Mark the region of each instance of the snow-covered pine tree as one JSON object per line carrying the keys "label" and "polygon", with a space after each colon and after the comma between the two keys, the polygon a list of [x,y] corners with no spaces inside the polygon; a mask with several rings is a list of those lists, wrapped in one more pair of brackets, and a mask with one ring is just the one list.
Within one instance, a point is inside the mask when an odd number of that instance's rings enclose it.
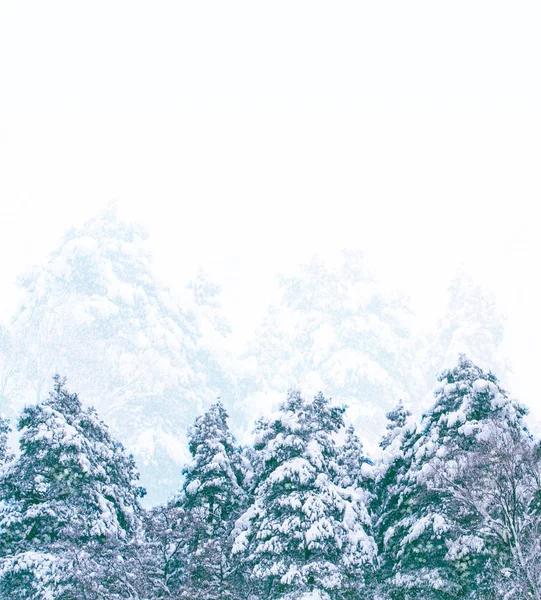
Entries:
{"label": "snow-covered pine tree", "polygon": [[406,409],[402,400],[400,400],[396,407],[392,410],[388,412],[386,416],[388,421],[386,427],[387,432],[380,441],[380,446],[384,451],[391,445],[396,437],[401,434],[408,421],[408,419],[411,415],[410,411]]}
{"label": "snow-covered pine tree", "polygon": [[83,409],[77,395],[67,391],[64,380],[56,376],[53,390],[46,401],[25,408],[19,420],[20,440],[20,453],[0,475],[2,506],[0,517],[0,598],[48,598],[93,600],[130,597],[129,574],[123,572],[120,549],[135,529],[139,511],[139,499],[143,492],[137,484],[138,475],[132,457],[126,454],[121,444],[112,439],[106,427],[93,409]]}
{"label": "snow-covered pine tree", "polygon": [[187,580],[180,593],[181,597],[193,600],[220,600],[234,597],[238,577],[231,559],[232,538],[231,533],[235,522],[243,509],[244,497],[242,486],[241,455],[227,424],[228,415],[222,404],[218,402],[210,407],[208,411],[196,419],[188,434],[190,451],[192,459],[183,472],[185,477],[178,502],[185,514],[184,521],[189,528],[185,535],[188,559],[186,564]]}
{"label": "snow-covered pine tree", "polygon": [[281,279],[281,297],[277,306],[271,308],[258,331],[249,353],[256,362],[255,373],[246,391],[248,407],[253,397],[264,397],[268,403],[277,403],[289,389],[295,387],[310,395],[322,390],[348,405],[348,415],[367,444],[377,445],[377,430],[384,426],[386,412],[390,409],[389,398],[416,396],[419,384],[411,333],[412,313],[405,298],[377,283],[367,268],[365,259],[358,252],[345,252],[339,268],[332,268],[316,258],[309,264],[302,266],[297,276]]}
{"label": "snow-covered pine tree", "polygon": [[[352,424],[345,429],[345,439],[343,444],[337,448],[337,461],[338,467],[336,481],[340,489],[340,494],[349,504],[349,521],[350,537],[358,534],[363,538],[367,535],[373,538],[373,517],[370,510],[374,492],[374,482],[373,463],[364,453],[363,445],[356,433]],[[348,544],[344,549],[342,560],[345,578],[344,585],[344,596],[348,597],[347,588],[354,598],[357,593],[366,593],[365,585],[372,586],[375,564],[367,568],[366,557],[363,553],[359,553],[355,544]],[[375,544],[372,549],[375,559]]]}
{"label": "snow-covered pine tree", "polygon": [[387,413],[388,422],[386,426],[386,432],[380,442],[383,453],[374,470],[374,491],[371,505],[374,522],[374,535],[378,548],[378,569],[374,584],[373,592],[376,598],[389,598],[390,582],[392,578],[394,563],[394,557],[391,553],[386,551],[385,545],[388,534],[393,531],[394,524],[400,518],[401,512],[401,485],[408,464],[405,460],[404,450],[410,446],[415,435],[416,429],[415,424],[410,420],[411,414],[400,400],[393,410]]}
{"label": "snow-covered pine tree", "polygon": [[[300,598],[307,593],[319,593],[321,598],[334,599],[354,597],[363,583],[364,570],[369,568],[374,555],[373,541],[363,528],[363,519],[359,518],[361,502],[352,501],[352,493],[334,483],[340,475],[337,449],[334,437],[343,426],[343,408],[334,405],[320,393],[311,401],[305,401],[298,392],[291,392],[274,419],[260,421],[257,427],[255,449],[261,453],[263,466],[256,485],[254,503],[237,523],[236,553],[241,554],[249,574],[249,588],[254,597],[272,600]],[[351,578],[355,572],[356,584],[353,589]]]}
{"label": "snow-covered pine tree", "polygon": [[463,271],[457,274],[448,286],[447,303],[444,313],[438,321],[435,329],[428,337],[421,360],[426,388],[423,393],[424,408],[428,408],[432,403],[432,385],[440,373],[456,361],[456,357],[462,353],[469,357],[476,365],[485,370],[491,370],[500,374],[499,379],[505,382],[509,379],[510,367],[503,358],[502,349],[505,327],[505,318],[498,306],[492,293],[473,279],[467,272]]}
{"label": "snow-covered pine tree", "polygon": [[69,373],[71,385],[80,392],[86,403],[94,405],[115,434],[138,459],[143,481],[151,492],[145,500],[154,503],[165,500],[178,486],[178,471],[188,458],[182,438],[191,422],[224,390],[211,388],[206,373],[208,365],[214,382],[223,381],[217,374],[219,367],[214,361],[209,367],[209,350],[200,346],[201,334],[195,309],[190,311],[180,308],[169,290],[158,282],[153,273],[147,235],[142,227],[122,220],[112,205],[78,229],[70,230],[43,267],[33,269],[19,281],[24,293],[22,305],[11,326],[12,342],[24,355],[20,382],[22,400],[33,403],[41,398],[44,387],[55,373]]}
{"label": "snow-covered pine tree", "polygon": [[421,598],[431,599],[481,597],[491,586],[491,567],[500,549],[493,538],[483,536],[484,526],[479,514],[460,505],[453,493],[461,483],[460,464],[481,448],[484,439],[492,430],[522,432],[525,409],[509,398],[492,373],[486,373],[461,354],[457,367],[442,373],[434,407],[425,414],[419,427],[415,430],[406,427],[393,443],[396,455],[380,485],[386,487],[387,498],[379,518],[382,569],[380,573],[390,589],[390,597],[394,599]]}
{"label": "snow-covered pine tree", "polygon": [[366,484],[367,475],[370,471],[366,468],[373,462],[365,455],[363,445],[356,433],[355,429],[353,425],[348,425],[345,430],[345,439],[343,444],[338,447],[337,461],[340,468],[338,477],[336,482],[342,487],[360,487]]}
{"label": "snow-covered pine tree", "polygon": [[239,369],[238,363],[235,353],[231,351],[233,345],[231,324],[224,314],[220,296],[221,288],[201,267],[195,277],[186,286],[182,300],[182,308],[187,311],[197,324],[199,357],[204,365],[205,379],[209,388],[216,391],[218,396],[228,400],[228,406],[234,406],[237,392],[237,381],[236,376]]}

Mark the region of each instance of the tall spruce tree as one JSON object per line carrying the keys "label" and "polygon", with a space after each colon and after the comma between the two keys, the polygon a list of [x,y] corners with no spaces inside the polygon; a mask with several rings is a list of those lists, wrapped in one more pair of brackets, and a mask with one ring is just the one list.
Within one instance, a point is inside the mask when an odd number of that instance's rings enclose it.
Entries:
{"label": "tall spruce tree", "polygon": [[[363,445],[356,433],[352,424],[345,429],[345,441],[337,450],[338,473],[335,480],[340,489],[339,493],[348,503],[349,535],[354,536],[358,534],[363,538],[367,535],[373,537],[373,516],[370,509],[374,492],[374,477],[372,461],[365,455]],[[359,552],[355,544],[349,544],[344,547],[344,553],[342,557],[343,570],[345,578],[344,586],[348,591],[344,595],[367,592],[366,586],[371,586],[373,582],[373,568],[376,564],[367,564],[366,556]],[[375,558],[375,545],[372,549]]]}
{"label": "tall spruce tree", "polygon": [[413,315],[405,298],[377,283],[370,272],[362,255],[356,252],[344,252],[342,264],[335,269],[316,258],[300,268],[296,276],[281,279],[281,295],[279,303],[269,310],[249,351],[256,365],[252,381],[245,388],[247,407],[251,406],[254,398],[263,399],[276,407],[289,388],[295,387],[310,395],[322,390],[348,405],[348,415],[367,444],[377,445],[377,430],[384,425],[386,412],[392,407],[388,402],[394,398],[416,396],[420,385],[411,328],[413,324]]}
{"label": "tall spruce tree", "polygon": [[355,428],[350,424],[345,431],[345,439],[343,444],[338,449],[338,464],[340,468],[337,483],[342,487],[359,487],[366,483],[367,475],[368,472],[366,467],[371,464],[371,460],[365,456],[363,445],[356,433]]}
{"label": "tall spruce tree", "polygon": [[480,514],[465,508],[458,503],[454,492],[461,483],[460,464],[474,453],[479,451],[492,430],[523,432],[524,408],[510,399],[493,374],[484,372],[461,354],[457,367],[442,373],[434,407],[425,414],[418,429],[405,428],[403,434],[396,437],[396,454],[380,484],[386,487],[386,502],[382,504],[379,522],[382,567],[380,573],[392,599],[424,598],[429,599],[460,598],[481,598],[491,587],[491,570],[500,549],[494,540],[483,535],[483,524]]}
{"label": "tall spruce tree", "polygon": [[392,587],[391,583],[394,565],[394,557],[390,551],[386,551],[387,536],[392,533],[395,522],[400,518],[401,510],[401,485],[408,465],[404,454],[416,434],[415,424],[408,418],[412,415],[405,408],[401,400],[396,407],[387,414],[388,423],[386,427],[387,431],[380,442],[383,453],[375,470],[375,487],[372,499],[372,510],[374,517],[374,534],[378,548],[378,570],[372,590],[376,598],[390,598],[389,591]]}
{"label": "tall spruce tree", "polygon": [[[225,394],[226,378],[220,376],[220,368],[207,345],[203,344],[202,320],[205,326],[205,339],[212,338],[212,328],[218,318],[199,318],[206,310],[209,283],[196,289],[197,301],[181,307],[168,288],[161,284],[154,275],[147,234],[142,227],[120,219],[113,204],[79,228],[68,231],[43,267],[31,269],[19,280],[23,293],[21,306],[10,327],[11,346],[19,351],[16,377],[20,388],[17,395],[9,390],[10,402],[22,406],[23,401],[33,403],[42,398],[45,387],[56,372],[69,373],[70,381],[80,392],[87,403],[95,406],[115,434],[138,459],[144,481],[151,491],[146,501],[164,501],[178,486],[178,471],[188,458],[182,436],[196,416],[210,404],[209,400]],[[0,387],[6,378],[10,390],[13,385],[12,365],[6,361],[4,369],[0,363]],[[212,301],[215,305],[217,291],[212,289]]]}
{"label": "tall spruce tree", "polygon": [[333,599],[355,597],[364,581],[364,571],[370,566],[374,553],[373,541],[363,527],[363,519],[359,518],[361,501],[352,500],[353,490],[346,491],[334,482],[342,475],[334,436],[343,426],[343,408],[334,405],[320,393],[311,401],[305,401],[298,392],[291,392],[275,419],[261,420],[257,428],[255,449],[261,453],[263,467],[258,475],[254,503],[239,521],[235,551],[243,556],[249,575],[249,590],[255,597],[273,599],[298,598],[310,593]]}
{"label": "tall spruce tree", "polygon": [[[470,588],[468,598],[494,598],[539,600],[541,596],[541,456],[539,442],[534,441],[519,419],[510,426],[499,419],[487,421],[477,432],[475,445],[455,450],[450,469],[447,457],[438,457],[427,471],[430,489],[445,493],[448,500],[450,514],[458,515],[466,533],[464,538],[470,546],[473,542],[477,550],[488,550],[492,555],[483,567],[484,572]],[[448,548],[455,557],[465,555],[462,544],[454,544]],[[489,384],[479,379],[476,384],[480,390]],[[466,570],[472,567],[467,557]]]}
{"label": "tall spruce tree", "polygon": [[1,473],[0,484],[2,507],[0,517],[0,598],[24,598],[93,599],[130,597],[129,576],[122,572],[121,548],[135,530],[139,512],[139,499],[144,491],[137,485],[138,476],[133,459],[126,454],[121,444],[112,439],[106,427],[93,409],[83,409],[79,397],[66,389],[64,380],[56,375],[54,388],[46,401],[25,408],[18,422],[20,437],[20,455]]}
{"label": "tall spruce tree", "polygon": [[181,596],[189,599],[218,600],[234,597],[237,576],[231,557],[232,540],[231,535],[235,521],[240,515],[244,500],[240,451],[227,424],[228,415],[222,404],[218,402],[212,405],[206,413],[196,419],[188,435],[192,460],[183,472],[185,477],[179,501],[184,512],[186,553],[188,557],[186,565],[187,579],[181,590]]}
{"label": "tall spruce tree", "polygon": [[408,419],[411,415],[410,411],[406,409],[402,400],[400,400],[396,407],[386,415],[388,421],[386,427],[387,432],[380,441],[380,447],[384,450],[390,447],[395,438],[401,434],[408,421]]}
{"label": "tall spruce tree", "polygon": [[475,281],[469,272],[458,272],[449,285],[447,292],[447,305],[435,328],[427,337],[422,352],[418,354],[424,375],[425,388],[422,394],[423,411],[431,406],[433,399],[432,393],[434,382],[442,371],[455,362],[458,355],[463,353],[482,369],[497,372],[501,381],[508,382],[511,368],[503,357],[502,346],[505,329],[505,317],[495,300],[493,293]]}

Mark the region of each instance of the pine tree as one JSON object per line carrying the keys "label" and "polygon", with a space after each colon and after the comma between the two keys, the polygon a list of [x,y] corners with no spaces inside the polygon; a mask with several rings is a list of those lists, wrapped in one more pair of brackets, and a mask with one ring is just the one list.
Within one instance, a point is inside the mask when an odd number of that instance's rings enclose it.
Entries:
{"label": "pine tree", "polygon": [[403,479],[408,465],[404,452],[411,444],[416,434],[415,424],[408,418],[412,415],[405,407],[401,400],[396,407],[387,413],[388,422],[386,428],[387,432],[380,442],[380,446],[383,450],[383,454],[378,463],[375,470],[374,492],[371,506],[374,517],[374,534],[378,549],[378,570],[373,589],[376,598],[387,598],[394,566],[395,556],[386,549],[387,536],[392,533],[395,522],[400,519],[401,511],[401,496]]}
{"label": "pine tree", "polygon": [[[366,539],[366,535],[373,536],[373,517],[370,507],[373,500],[374,490],[374,482],[373,463],[364,453],[363,445],[357,435],[353,426],[349,425],[345,431],[345,443],[337,449],[338,474],[335,480],[340,489],[339,493],[348,503],[348,523],[349,535],[353,537],[358,536],[362,539]],[[344,549],[342,557],[343,569],[345,580],[343,585],[344,591],[350,591],[353,596],[357,593],[366,593],[365,586],[372,584],[373,574],[372,564],[367,566],[366,555],[359,552],[355,544],[347,544]],[[375,544],[370,551],[375,555]]]}
{"label": "pine tree", "polygon": [[503,358],[502,345],[505,328],[505,318],[498,306],[492,293],[477,282],[466,272],[459,272],[450,283],[448,287],[447,302],[444,313],[438,321],[435,330],[428,336],[421,361],[423,367],[425,386],[422,399],[427,403],[423,408],[428,408],[432,403],[432,386],[441,372],[456,361],[456,357],[462,353],[469,357],[476,365],[485,370],[491,369],[500,374],[500,379],[505,382],[509,379],[510,367]]}
{"label": "pine tree", "polygon": [[381,576],[390,587],[392,598],[437,598],[474,597],[490,587],[490,570],[500,549],[489,539],[482,535],[483,527],[480,515],[470,510],[464,511],[453,492],[460,484],[460,465],[481,448],[483,441],[493,429],[521,432],[524,409],[509,398],[492,373],[485,373],[462,355],[457,366],[442,373],[435,403],[416,430],[406,428],[396,439],[396,455],[380,484],[386,487],[387,498],[379,518],[381,553]]}
{"label": "pine tree", "polygon": [[178,305],[169,289],[159,283],[154,275],[148,243],[148,236],[142,227],[122,220],[113,205],[78,229],[69,230],[43,267],[33,269],[20,279],[23,297],[22,305],[11,326],[13,346],[18,348],[24,357],[19,378],[22,400],[32,403],[40,399],[47,383],[56,372],[70,373],[70,383],[80,391],[87,403],[96,407],[115,435],[134,453],[141,467],[142,479],[152,492],[146,500],[154,503],[165,500],[178,486],[178,471],[188,458],[180,434],[184,434],[194,418],[208,406],[208,399],[217,397],[226,390],[212,388],[226,378],[219,378],[219,365],[211,360],[210,351],[201,345],[202,335],[195,304],[188,311]]}
{"label": "pine tree", "polygon": [[300,598],[305,593],[319,593],[322,598],[351,598],[358,591],[352,589],[350,578],[355,572],[357,588],[363,584],[363,570],[369,567],[373,554],[373,542],[362,526],[357,505],[352,501],[351,496],[334,482],[341,475],[334,435],[343,427],[343,408],[334,406],[322,394],[318,394],[313,401],[307,402],[296,392],[291,392],[274,420],[261,420],[257,428],[255,449],[262,454],[263,467],[256,486],[254,503],[239,521],[234,552],[242,554],[250,575],[251,591],[257,597],[273,599]]}
{"label": "pine tree", "polygon": [[377,444],[376,431],[383,426],[386,411],[390,409],[389,398],[414,396],[419,386],[411,334],[412,314],[406,299],[378,284],[370,273],[362,256],[354,252],[344,253],[342,264],[336,270],[317,259],[299,269],[298,275],[281,279],[281,296],[278,304],[269,310],[250,349],[250,354],[257,362],[250,390],[246,390],[248,407],[254,397],[264,397],[270,403],[282,398],[289,388],[295,387],[307,394],[314,394],[321,389],[348,405],[348,415],[367,443]]}
{"label": "pine tree", "polygon": [[183,472],[185,477],[180,496],[179,503],[185,514],[185,522],[189,528],[185,536],[188,559],[186,566],[187,580],[181,591],[181,596],[191,599],[222,599],[234,597],[236,576],[231,558],[231,532],[243,506],[244,496],[242,488],[241,461],[240,451],[227,424],[228,415],[222,404],[218,401],[205,414],[197,418],[189,433],[189,449],[193,459]]}
{"label": "pine tree", "polygon": [[239,370],[236,354],[231,351],[233,345],[231,324],[224,314],[220,296],[222,288],[200,267],[195,278],[189,282],[185,289],[182,301],[182,306],[196,322],[199,335],[197,344],[204,367],[205,379],[208,387],[213,390],[223,398],[228,398],[228,406],[234,406],[237,394],[237,374]]}
{"label": "pine tree", "polygon": [[392,411],[388,412],[386,416],[388,421],[386,428],[387,432],[381,440],[379,445],[384,450],[388,448],[393,442],[396,437],[401,434],[408,421],[408,419],[411,415],[411,412],[405,408],[402,400],[400,400],[397,406]]}
{"label": "pine tree", "polygon": [[366,467],[372,464],[371,460],[365,456],[363,445],[356,433],[353,425],[349,425],[345,431],[345,439],[343,445],[338,448],[338,454],[339,476],[336,482],[342,487],[360,487],[366,484],[366,481],[368,472]]}
{"label": "pine tree", "polygon": [[46,401],[25,408],[18,422],[20,437],[20,455],[1,473],[0,486],[3,503],[0,518],[0,598],[45,597],[83,599],[129,597],[129,580],[125,580],[121,590],[117,587],[122,578],[120,549],[135,529],[139,511],[138,502],[143,492],[136,484],[138,476],[133,459],[126,454],[121,444],[113,440],[93,409],[84,410],[77,395],[67,391],[64,380],[56,375],[54,389]]}

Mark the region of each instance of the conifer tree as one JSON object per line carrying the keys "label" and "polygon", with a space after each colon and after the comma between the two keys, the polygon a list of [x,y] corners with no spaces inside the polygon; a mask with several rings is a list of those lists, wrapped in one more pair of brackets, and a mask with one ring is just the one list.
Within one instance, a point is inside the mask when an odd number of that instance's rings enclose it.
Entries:
{"label": "conifer tree", "polygon": [[383,437],[380,442],[380,447],[385,450],[391,445],[396,437],[401,434],[408,421],[408,419],[411,415],[411,412],[405,408],[402,400],[400,400],[396,407],[386,415],[388,422],[386,426],[387,433]]}
{"label": "conifer tree", "polygon": [[442,373],[435,403],[416,430],[407,429],[395,439],[401,444],[394,460],[380,484],[387,487],[387,498],[379,518],[382,569],[381,576],[389,585],[391,598],[401,599],[422,597],[426,599],[480,597],[490,586],[490,574],[494,559],[500,550],[494,540],[484,537],[482,521],[475,511],[465,511],[457,504],[453,491],[460,482],[460,463],[480,448],[492,430],[521,432],[525,409],[509,398],[492,373],[485,373],[462,354],[457,367]]}
{"label": "conifer tree", "polygon": [[185,477],[179,502],[185,514],[184,520],[188,529],[185,534],[187,561],[187,580],[181,592],[182,597],[205,600],[232,598],[234,594],[236,576],[231,558],[231,532],[243,506],[243,496],[240,452],[230,431],[227,422],[228,416],[222,404],[218,402],[212,405],[205,414],[197,418],[189,433],[189,449],[193,459],[184,470]]}
{"label": "conifer tree", "polygon": [[46,401],[25,408],[18,422],[20,437],[20,454],[3,472],[0,479],[0,491],[3,501],[0,517],[0,598],[45,598],[88,599],[130,597],[129,578],[124,578],[121,590],[117,587],[122,578],[120,549],[134,531],[137,523],[139,510],[138,502],[143,492],[137,485],[138,475],[133,460],[112,437],[93,409],[83,409],[78,396],[67,391],[63,378],[55,376],[54,388]]}
{"label": "conifer tree", "polygon": [[[534,441],[519,421],[518,426],[504,427],[498,421],[488,422],[478,434],[475,446],[456,452],[452,471],[435,461],[430,478],[432,488],[446,493],[449,497],[449,505],[453,513],[459,515],[467,534],[467,538],[481,540],[482,547],[493,550],[490,564],[483,565],[485,573],[481,581],[477,580],[469,592],[472,598],[482,597],[483,592],[504,599],[541,600],[541,454],[539,442]],[[450,550],[460,554],[464,550],[458,544]]]}
{"label": "conifer tree", "polygon": [[[220,376],[220,368],[203,342],[202,325],[204,320],[206,338],[212,338],[212,328],[217,319],[200,319],[206,310],[195,301],[188,307],[179,305],[168,288],[161,284],[154,275],[147,234],[143,227],[120,219],[113,204],[80,228],[68,231],[45,265],[28,271],[19,281],[23,293],[22,304],[11,325],[11,347],[17,348],[20,356],[18,409],[24,402],[34,403],[42,398],[53,373],[69,373],[70,381],[88,404],[96,407],[115,435],[137,457],[151,502],[164,501],[177,487],[179,470],[188,457],[183,440],[179,440],[195,417],[211,403],[207,400],[223,394],[226,378]],[[7,368],[0,365],[0,395],[4,374],[9,375]],[[197,298],[205,296],[200,289]]]}
{"label": "conifer tree", "polygon": [[383,450],[383,455],[378,463],[375,471],[374,492],[372,499],[372,510],[374,517],[374,534],[378,548],[378,570],[374,586],[373,593],[380,593],[374,597],[387,599],[394,566],[394,555],[386,550],[386,544],[387,536],[392,533],[395,522],[400,518],[401,484],[408,465],[405,459],[404,452],[410,444],[416,433],[415,425],[409,418],[411,414],[400,401],[396,407],[387,414],[388,423],[386,427],[387,431],[380,442],[380,446]]}
{"label": "conifer tree", "polygon": [[397,397],[414,397],[422,385],[419,379],[421,373],[415,360],[415,345],[411,335],[413,315],[406,298],[377,283],[369,269],[363,256],[357,252],[344,252],[341,266],[334,268],[316,258],[299,269],[296,276],[281,278],[279,303],[270,309],[257,332],[249,354],[256,364],[254,375],[246,390],[248,408],[255,398],[263,398],[276,407],[289,388],[295,387],[310,395],[322,390],[348,405],[348,417],[368,442],[377,444],[377,430],[384,425],[386,412],[393,406],[388,403]]}
{"label": "conifer tree", "polygon": [[[353,425],[346,427],[344,444],[337,449],[338,476],[336,478],[340,495],[348,502],[349,536],[359,536],[373,535],[373,516],[370,510],[374,492],[374,482],[373,463],[364,453],[363,445],[356,433]],[[359,552],[355,545],[348,544],[344,548],[342,558],[344,578],[343,586],[346,598],[348,593],[366,593],[365,585],[372,585],[373,573],[372,565],[367,565],[365,556]],[[359,581],[359,573],[362,575]],[[375,555],[375,545],[373,549]]]}
{"label": "conifer tree", "polygon": [[430,408],[433,400],[433,385],[440,373],[456,361],[456,357],[462,353],[484,370],[491,370],[498,373],[500,381],[507,382],[509,378],[510,368],[503,356],[502,347],[505,328],[505,317],[497,304],[493,293],[481,285],[466,271],[459,271],[449,284],[447,292],[447,305],[434,330],[426,337],[423,349],[418,355],[424,375],[425,388],[422,395],[423,409]]}
{"label": "conifer tree", "polygon": [[366,482],[365,481],[367,472],[365,467],[372,462],[365,456],[364,452],[363,445],[356,433],[353,425],[349,425],[345,431],[345,440],[343,445],[338,448],[338,464],[340,468],[339,475],[337,482],[341,487],[349,487],[353,486],[358,487]]}
{"label": "conifer tree", "polygon": [[[296,392],[291,392],[275,418],[270,420],[261,420],[257,428],[255,449],[261,453],[263,467],[256,486],[254,503],[239,522],[235,547],[235,552],[242,554],[250,577],[251,591],[256,597],[274,599],[299,598],[306,593],[320,594],[321,598],[353,598],[363,583],[363,571],[370,565],[374,550],[372,538],[364,531],[355,502],[335,482],[340,473],[337,448],[333,437],[343,426],[343,408],[334,406],[321,393],[308,403]],[[356,575],[356,589],[352,589],[350,576]]]}

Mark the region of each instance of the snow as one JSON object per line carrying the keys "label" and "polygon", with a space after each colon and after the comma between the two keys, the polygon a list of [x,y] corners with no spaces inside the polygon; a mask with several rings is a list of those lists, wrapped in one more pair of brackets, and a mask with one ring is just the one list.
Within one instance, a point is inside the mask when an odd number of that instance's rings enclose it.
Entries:
{"label": "snow", "polygon": [[317,589],[316,591],[310,592],[305,593],[298,597],[298,600],[325,600],[327,599],[327,595],[323,596],[321,594]]}
{"label": "snow", "polygon": [[[142,228],[124,222],[110,210],[67,234],[44,267],[27,274],[21,311],[15,315],[12,328],[25,354],[32,357],[23,368],[23,388],[9,400],[9,409],[15,414],[24,402],[33,402],[45,389],[47,379],[56,371],[65,373],[86,404],[95,405],[143,468],[143,481],[152,491],[151,503],[165,500],[178,483],[178,468],[186,457],[185,433],[192,420],[219,395],[228,404],[239,439],[248,443],[253,422],[259,414],[270,414],[283,399],[289,387],[301,387],[306,393],[321,391],[350,406],[348,414],[361,433],[366,445],[374,455],[385,423],[385,413],[401,397],[414,399],[416,411],[435,379],[436,363],[455,362],[457,350],[464,350],[487,363],[496,365],[501,335],[501,317],[484,291],[463,275],[452,284],[447,313],[433,339],[413,339],[412,316],[406,298],[374,280],[361,254],[349,251],[332,267],[316,259],[300,267],[293,277],[283,278],[277,306],[271,308],[241,359],[235,353],[220,305],[219,289],[202,275],[178,299],[153,276],[147,240]],[[483,393],[494,384],[481,378],[473,384],[474,393]],[[464,413],[457,412],[446,418],[449,426],[465,424]],[[507,401],[498,395],[492,401],[495,408],[504,407]],[[293,430],[292,416],[283,415],[283,427]],[[444,393],[451,393],[455,384],[446,383]],[[420,382],[412,375],[421,369]],[[464,428],[463,433],[471,436],[472,429]]]}
{"label": "snow", "polygon": [[472,384],[473,389],[477,392],[482,392],[486,390],[489,386],[489,382],[483,379],[476,379]]}
{"label": "snow", "polygon": [[449,427],[453,427],[458,423],[465,423],[467,420],[466,406],[462,406],[460,410],[455,411],[446,415],[442,416],[442,420],[446,422]]}
{"label": "snow", "polygon": [[306,485],[315,478],[315,470],[307,459],[300,457],[291,460],[274,470],[269,477],[269,483],[281,483],[287,481],[294,481],[302,485]]}

